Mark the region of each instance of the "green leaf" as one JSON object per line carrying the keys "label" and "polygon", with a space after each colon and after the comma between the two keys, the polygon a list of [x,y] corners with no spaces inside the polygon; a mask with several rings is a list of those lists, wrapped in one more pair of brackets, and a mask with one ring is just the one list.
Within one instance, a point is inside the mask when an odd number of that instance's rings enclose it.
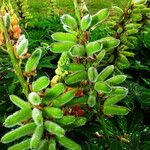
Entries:
{"label": "green leaf", "polygon": [[127,115],[129,113],[129,109],[125,107],[121,106],[105,106],[103,110],[104,114],[109,115]]}
{"label": "green leaf", "polygon": [[19,124],[24,121],[29,120],[27,119],[31,118],[31,109],[24,109],[20,110],[11,115],[7,117],[4,123],[4,126],[7,127],[12,127]]}
{"label": "green leaf", "polygon": [[75,45],[77,43],[71,42],[54,42],[56,43],[52,43],[50,46],[50,50],[54,53],[61,53],[69,51],[71,47]]}
{"label": "green leaf", "polygon": [[77,117],[74,123],[75,128],[76,127],[79,127],[85,125],[87,121],[88,120],[84,117]]}
{"label": "green leaf", "polygon": [[36,150],[47,150],[48,148],[48,141],[46,140],[42,140],[40,143],[40,145],[38,149]]}
{"label": "green leaf", "polygon": [[38,64],[41,57],[42,51],[39,47],[38,49],[33,52],[31,56],[28,60],[25,66],[25,71],[26,73],[30,73],[35,70]]}
{"label": "green leaf", "polygon": [[88,76],[89,80],[93,83],[96,82],[98,74],[97,69],[94,67],[90,67],[88,70]]}
{"label": "green leaf", "polygon": [[81,71],[70,75],[65,78],[65,83],[69,85],[81,82],[82,81],[88,80],[87,79],[87,72],[85,71]]}
{"label": "green leaf", "polygon": [[112,89],[111,96],[122,95],[127,95],[128,93],[128,89],[124,87],[116,86],[112,87]]}
{"label": "green leaf", "polygon": [[121,54],[120,54],[117,61],[117,65],[119,69],[124,69],[128,68],[130,64],[126,56],[125,56]]}
{"label": "green leaf", "polygon": [[109,66],[103,69],[100,73],[97,78],[97,81],[103,81],[112,74],[114,70],[114,66],[112,65]]}
{"label": "green leaf", "polygon": [[75,45],[70,49],[69,54],[70,52],[70,56],[75,57],[81,57],[85,56],[85,47],[83,45],[79,44],[77,45]]}
{"label": "green leaf", "polygon": [[96,104],[96,96],[94,95],[90,95],[87,102],[89,107],[94,107]]}
{"label": "green leaf", "polygon": [[126,80],[126,76],[124,75],[117,75],[113,77],[107,80],[106,79],[106,83],[108,83],[110,85],[117,85],[125,81]]}
{"label": "green leaf", "polygon": [[75,122],[75,116],[71,116],[67,115],[68,116],[62,116],[64,117],[58,120],[56,120],[58,123],[64,126],[69,125]]}
{"label": "green leaf", "polygon": [[26,139],[28,140],[25,140],[20,143],[14,145],[8,148],[8,150],[28,150],[30,147],[30,139]]}
{"label": "green leaf", "polygon": [[17,106],[22,109],[26,109],[30,108],[30,104],[27,102],[26,102],[17,96],[13,95],[10,95],[10,100]]}
{"label": "green leaf", "polygon": [[30,143],[30,148],[33,149],[37,149],[40,143],[41,139],[43,135],[43,129],[44,131],[43,126],[44,125],[40,126],[37,126],[35,130],[33,135],[32,136]]}
{"label": "green leaf", "polygon": [[76,29],[78,25],[77,26],[77,22],[76,19],[71,16],[67,14],[66,14],[62,16],[61,19],[62,24],[70,28],[75,29]]}
{"label": "green leaf", "polygon": [[40,97],[37,93],[33,92],[29,94],[28,99],[30,103],[34,105],[38,105],[42,103],[42,101]]}
{"label": "green leaf", "polygon": [[102,50],[96,57],[96,61],[92,64],[95,66],[99,65],[99,64],[103,59],[105,55],[105,50]]}
{"label": "green leaf", "polygon": [[63,92],[65,89],[64,84],[60,83],[59,83],[55,85],[51,88],[46,89],[45,93],[45,97],[43,97],[47,100],[51,100],[54,99],[60,95],[62,92],[63,94]]}
{"label": "green leaf", "polygon": [[98,52],[102,49],[103,45],[100,43],[96,41],[94,42],[92,42],[88,43],[86,47],[87,55],[90,56]]}
{"label": "green leaf", "polygon": [[70,90],[72,91],[67,91],[69,92],[65,93],[56,99],[52,101],[52,106],[61,107],[73,99],[75,96],[76,91],[74,90]]}
{"label": "green leaf", "polygon": [[68,41],[76,43],[77,41],[77,40],[76,36],[70,33],[56,32],[57,33],[52,34],[52,38],[56,41],[62,42],[65,41],[67,42]]}
{"label": "green leaf", "polygon": [[89,14],[85,16],[81,19],[81,30],[84,31],[85,31],[91,26],[92,18]]}
{"label": "green leaf", "polygon": [[33,133],[36,127],[35,123],[31,123],[24,125],[16,129],[9,132],[3,136],[1,140],[3,144],[4,143],[8,143],[16,140],[17,139],[18,139],[27,135]]}
{"label": "green leaf", "polygon": [[34,82],[32,84],[32,89],[34,92],[38,92],[44,89],[49,85],[50,81],[48,77],[44,76],[43,76],[39,78]]}
{"label": "green leaf", "polygon": [[11,24],[11,19],[9,13],[5,13],[5,15],[3,17],[4,24],[7,29],[9,29]]}
{"label": "green leaf", "polygon": [[102,43],[104,48],[108,49],[112,49],[116,47],[120,44],[120,40],[116,39],[112,37],[106,37],[101,39],[98,41]]}
{"label": "green leaf", "polygon": [[94,15],[92,17],[92,26],[97,25],[106,19],[107,19],[107,18],[109,14],[109,10],[107,9],[103,9],[101,10]]}
{"label": "green leaf", "polygon": [[46,117],[50,117],[58,119],[63,117],[63,111],[61,109],[53,107],[45,107],[43,111]]}
{"label": "green leaf", "polygon": [[137,4],[144,4],[148,1],[146,0],[135,0],[134,3]]}
{"label": "green leaf", "polygon": [[45,124],[45,129],[51,133],[52,134],[56,135],[58,137],[63,137],[65,133],[65,130],[57,124],[53,122],[49,121],[46,121]]}
{"label": "green leaf", "polygon": [[82,150],[82,148],[76,143],[70,139],[64,136],[65,137],[60,137],[59,136],[58,141],[61,145],[69,150]]}
{"label": "green leaf", "polygon": [[38,126],[43,124],[43,118],[42,113],[39,109],[35,108],[34,108],[32,112],[32,117],[36,125]]}
{"label": "green leaf", "polygon": [[54,138],[51,138],[49,142],[49,149],[47,150],[56,150],[56,142]]}
{"label": "green leaf", "polygon": [[99,81],[98,83],[97,81],[94,87],[94,89],[98,92],[106,93],[110,93],[111,92],[111,88],[107,83]]}
{"label": "green leaf", "polygon": [[70,63],[61,67],[63,68],[63,69],[67,71],[73,72],[77,72],[85,70],[85,68],[83,64]]}

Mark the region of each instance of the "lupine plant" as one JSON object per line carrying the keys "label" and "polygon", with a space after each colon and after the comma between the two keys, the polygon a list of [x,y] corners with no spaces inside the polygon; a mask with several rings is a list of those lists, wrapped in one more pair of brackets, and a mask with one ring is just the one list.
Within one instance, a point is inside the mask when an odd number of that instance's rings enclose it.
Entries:
{"label": "lupine plant", "polygon": [[[104,136],[106,140],[106,146],[109,147],[109,135],[106,130],[104,119],[116,115],[128,115],[129,109],[117,103],[127,96],[128,90],[124,87],[119,85],[126,80],[126,76],[116,74],[114,65],[101,65],[101,63],[105,57],[107,50],[118,47],[120,41],[112,37],[108,37],[94,41],[90,41],[90,31],[95,29],[99,25],[109,16],[109,9],[103,9],[93,15],[90,15],[84,1],[80,1],[74,0],[75,12],[75,17],[68,14],[66,14],[61,17],[61,21],[66,32],[57,32],[52,35],[52,37],[56,42],[51,44],[50,48],[53,53],[61,53],[61,55],[56,72],[56,74],[51,81],[48,76],[37,77],[38,73],[36,69],[40,61],[42,50],[38,47],[31,55],[28,51],[28,39],[22,34],[19,25],[19,20],[10,6],[5,3],[2,7],[0,15],[0,30],[1,34],[0,39],[1,48],[10,56],[14,71],[19,80],[25,96],[21,98],[15,95],[10,95],[10,100],[20,109],[8,117],[7,117],[3,126],[14,129],[6,134],[1,138],[2,143],[9,143],[18,140],[16,145],[16,143],[8,148],[10,150],[32,149],[39,150],[52,150],[61,149],[60,145],[71,150],[82,150],[81,146],[67,136],[69,132],[73,132],[77,128],[86,125],[89,121],[97,122],[99,126],[102,126],[104,132]],[[127,141],[123,136],[120,141]],[[26,101],[22,99],[28,99]]]}
{"label": "lupine plant", "polygon": [[117,67],[122,70],[123,69],[128,68],[130,64],[128,58],[126,57],[134,57],[134,51],[131,51],[131,49],[133,49],[137,46],[138,40],[138,35],[141,31],[141,35],[145,30],[147,26],[148,27],[150,25],[149,20],[149,14],[150,10],[149,5],[149,1],[147,0],[130,0],[127,6],[123,9],[119,7],[115,6],[112,7],[110,11],[111,11],[111,14],[107,21],[105,22],[108,28],[109,28],[108,31],[110,34],[112,36],[121,41],[121,43],[118,47],[114,49],[110,49],[108,53],[107,54],[113,64]]}

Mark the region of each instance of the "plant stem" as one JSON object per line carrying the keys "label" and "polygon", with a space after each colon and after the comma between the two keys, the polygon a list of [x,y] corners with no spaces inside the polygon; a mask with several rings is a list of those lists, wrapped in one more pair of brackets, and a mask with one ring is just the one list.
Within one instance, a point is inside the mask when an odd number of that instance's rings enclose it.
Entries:
{"label": "plant stem", "polygon": [[7,51],[10,57],[13,67],[15,71],[15,73],[17,76],[22,87],[23,91],[23,93],[24,93],[26,97],[28,97],[29,91],[29,89],[27,84],[22,73],[21,67],[20,67],[19,63],[14,54],[13,47],[11,43],[10,38],[7,31],[6,27],[4,25],[3,20],[1,15],[0,18],[0,27],[1,31],[5,34],[4,35],[6,41],[6,45]]}

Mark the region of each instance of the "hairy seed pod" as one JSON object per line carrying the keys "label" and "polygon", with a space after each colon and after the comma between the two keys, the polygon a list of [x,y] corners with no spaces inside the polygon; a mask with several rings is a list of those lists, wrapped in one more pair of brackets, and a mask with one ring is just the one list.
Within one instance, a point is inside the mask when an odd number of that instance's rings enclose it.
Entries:
{"label": "hairy seed pod", "polygon": [[41,139],[43,135],[43,129],[44,131],[43,126],[42,124],[41,126],[37,126],[35,130],[33,135],[32,136],[30,143],[30,148],[33,149],[37,149],[40,144]]}
{"label": "hairy seed pod", "polygon": [[34,82],[32,84],[32,89],[34,92],[38,92],[46,88],[50,83],[50,81],[48,77],[44,76],[43,76],[39,78]]}
{"label": "hairy seed pod", "polygon": [[61,145],[69,150],[81,150],[83,149],[79,146],[81,145],[79,145],[70,139],[64,136],[65,137],[61,137],[57,138],[58,141]]}
{"label": "hairy seed pod", "polygon": [[3,144],[4,143],[8,143],[16,140],[17,139],[18,139],[27,135],[33,133],[36,127],[35,123],[31,123],[24,125],[16,129],[9,132],[3,136],[1,140]]}
{"label": "hairy seed pod", "polygon": [[75,116],[71,116],[67,115],[68,116],[63,116],[61,119],[57,120],[56,120],[59,124],[64,126],[72,124],[75,122]]}
{"label": "hairy seed pod", "polygon": [[92,18],[89,14],[85,16],[81,19],[81,30],[84,31],[85,31],[91,26]]}
{"label": "hairy seed pod", "polygon": [[26,109],[30,108],[30,104],[27,102],[26,102],[17,96],[13,95],[10,95],[10,100],[17,106],[22,109]]}
{"label": "hairy seed pod", "polygon": [[43,111],[45,116],[47,117],[59,119],[63,117],[63,111],[61,109],[53,107],[45,107]]}
{"label": "hairy seed pod", "polygon": [[136,4],[146,4],[147,0],[135,0],[134,3],[134,4],[138,5]]}
{"label": "hairy seed pod", "polygon": [[52,106],[61,107],[73,99],[75,96],[76,91],[74,90],[70,90],[72,91],[67,91],[69,92],[65,93],[59,97],[52,101]]}
{"label": "hairy seed pod", "polygon": [[69,33],[57,32],[53,34],[52,34],[51,38],[52,36],[53,40],[61,42],[65,42],[66,41],[67,42],[68,41],[76,43],[77,41],[77,37],[73,34]]}
{"label": "hairy seed pod", "polygon": [[97,41],[93,42],[91,42],[87,44],[86,49],[87,55],[90,56],[100,51],[103,47],[103,45]]}
{"label": "hairy seed pod", "polygon": [[85,70],[85,66],[82,64],[70,63],[61,67],[63,68],[63,69],[70,72],[76,72]]}
{"label": "hairy seed pod", "polygon": [[105,50],[103,50],[96,56],[96,60],[93,64],[93,66],[97,66],[103,59],[105,55],[106,51],[105,53]]}
{"label": "hairy seed pod", "polygon": [[8,148],[8,150],[28,150],[30,147],[30,139],[26,139],[28,140],[25,140]]}
{"label": "hairy seed pod", "polygon": [[31,104],[36,105],[37,105],[41,104],[42,101],[40,97],[37,93],[33,92],[29,94],[28,99]]}
{"label": "hairy seed pod", "polygon": [[128,89],[124,87],[116,86],[112,87],[112,89],[111,96],[122,95],[127,95],[128,93]]}
{"label": "hairy seed pod", "polygon": [[54,138],[51,138],[49,142],[49,146],[48,150],[56,150],[56,142]]}
{"label": "hairy seed pod", "polygon": [[92,83],[96,82],[98,74],[97,69],[93,67],[90,67],[88,70],[88,78]]}
{"label": "hairy seed pod", "polygon": [[7,127],[12,127],[19,124],[24,121],[29,120],[27,119],[31,118],[31,109],[24,109],[20,110],[11,115],[7,117],[4,123],[4,126]]}
{"label": "hairy seed pod", "polygon": [[96,104],[96,96],[94,95],[89,95],[89,97],[87,103],[89,107],[94,107]]}
{"label": "hairy seed pod", "polygon": [[119,106],[105,106],[103,112],[105,113],[103,114],[110,115],[127,115],[129,113],[129,109],[125,107]]}
{"label": "hairy seed pod", "polygon": [[67,41],[69,42],[60,42],[52,43],[50,46],[50,50],[54,53],[61,53],[69,51],[71,47],[75,45],[77,43],[71,42]]}
{"label": "hairy seed pod", "polygon": [[32,112],[32,117],[36,125],[39,126],[43,125],[43,118],[42,113],[39,109],[35,108],[34,108]]}
{"label": "hairy seed pod", "polygon": [[41,57],[42,52],[41,49],[38,49],[34,51],[31,56],[28,60],[25,66],[25,71],[26,73],[30,73],[36,69],[38,64]]}
{"label": "hairy seed pod", "polygon": [[106,83],[108,83],[110,85],[117,85],[125,81],[126,80],[126,76],[124,75],[117,75],[113,77],[107,80],[106,79]]}
{"label": "hairy seed pod", "polygon": [[97,92],[104,93],[110,93],[111,92],[111,88],[107,83],[99,81],[98,83],[97,81],[94,87],[94,88]]}
{"label": "hairy seed pod", "polygon": [[120,7],[116,6],[112,6],[112,10],[116,12],[114,13],[120,16],[121,16],[125,13],[124,12]]}
{"label": "hairy seed pod", "polygon": [[109,66],[103,69],[100,73],[97,78],[97,81],[103,81],[107,78],[112,74],[114,70],[114,66],[112,65]]}
{"label": "hairy seed pod", "polygon": [[128,30],[126,31],[128,35],[132,35],[138,33],[139,30],[137,29],[130,29],[132,30]]}
{"label": "hairy seed pod", "polygon": [[79,83],[79,82],[87,80],[87,72],[85,71],[80,71],[76,73],[70,75],[65,78],[65,83],[69,85]]}
{"label": "hairy seed pod", "polygon": [[117,65],[119,69],[123,69],[128,68],[130,64],[127,58],[125,57],[127,56],[125,56],[121,54],[120,54],[117,61]]}
{"label": "hairy seed pod", "polygon": [[47,100],[51,100],[54,99],[60,95],[64,90],[65,88],[64,84],[60,83],[59,83],[57,84],[56,84],[51,88],[46,89],[45,93],[45,97],[43,97]]}
{"label": "hairy seed pod", "polygon": [[68,27],[72,29],[76,29],[77,27],[77,23],[76,19],[71,16],[67,14],[66,14],[62,16],[61,19],[62,24],[63,24]]}
{"label": "hairy seed pod", "polygon": [[53,122],[49,121],[46,121],[44,125],[45,125],[45,129],[51,133],[52,134],[56,135],[58,137],[63,137],[65,133],[65,130],[57,124]]}

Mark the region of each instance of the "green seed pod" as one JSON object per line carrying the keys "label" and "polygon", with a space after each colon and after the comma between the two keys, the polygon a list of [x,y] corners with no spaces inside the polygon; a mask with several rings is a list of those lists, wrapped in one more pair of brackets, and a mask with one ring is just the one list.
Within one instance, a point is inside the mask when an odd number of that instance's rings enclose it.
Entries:
{"label": "green seed pod", "polygon": [[51,138],[49,142],[49,146],[48,150],[56,150],[56,142],[54,138]]}
{"label": "green seed pod", "polygon": [[105,50],[102,50],[96,57],[96,61],[92,64],[95,66],[97,66],[103,59],[105,55]]}
{"label": "green seed pod", "polygon": [[24,125],[16,129],[9,132],[3,136],[1,140],[3,144],[4,143],[8,143],[16,140],[17,139],[18,139],[27,135],[33,133],[36,127],[35,123],[31,123]]}
{"label": "green seed pod", "polygon": [[137,22],[142,20],[142,15],[140,14],[132,14],[131,17],[133,22]]}
{"label": "green seed pod", "polygon": [[23,39],[16,48],[16,52],[19,57],[20,58],[21,58],[27,53],[28,47],[28,40],[27,39]]}
{"label": "green seed pod", "polygon": [[137,4],[133,6],[135,10],[135,8],[137,8],[141,9],[145,8],[145,5],[143,4]]}
{"label": "green seed pod", "polygon": [[40,126],[37,126],[35,130],[33,135],[32,136],[30,143],[30,148],[33,149],[37,149],[40,144],[41,139],[43,135],[43,129],[44,131],[43,126],[44,125]]}
{"label": "green seed pod", "polygon": [[40,105],[42,101],[40,97],[37,93],[33,92],[29,94],[28,99],[31,104],[36,105]]}
{"label": "green seed pod", "polygon": [[31,109],[24,109],[20,110],[11,115],[7,117],[4,123],[4,126],[7,127],[12,127],[19,124],[24,121],[29,120],[27,119],[31,118]]}
{"label": "green seed pod", "polygon": [[96,41],[95,42],[91,42],[87,44],[86,49],[87,55],[90,56],[98,52],[102,49],[103,45]]}
{"label": "green seed pod", "polygon": [[32,89],[34,92],[38,92],[46,88],[50,83],[50,81],[48,77],[44,76],[43,76],[39,78],[34,82],[32,84]]}
{"label": "green seed pod", "polygon": [[26,139],[28,140],[25,140],[20,143],[14,145],[8,148],[8,150],[28,150],[30,147],[30,139]]}
{"label": "green seed pod", "polygon": [[52,134],[56,135],[58,137],[63,137],[65,133],[65,130],[57,124],[53,122],[49,121],[46,121],[45,124],[45,129],[51,133]]}
{"label": "green seed pod", "polygon": [[123,32],[123,28],[121,27],[120,26],[117,30],[117,34],[118,32],[119,34]]}
{"label": "green seed pod", "polygon": [[140,11],[142,11],[142,13],[150,13],[150,8],[144,8]]}
{"label": "green seed pod", "polygon": [[87,121],[88,120],[84,117],[77,117],[74,123],[75,128],[76,127],[79,127],[85,125]]}
{"label": "green seed pod", "polygon": [[34,121],[37,126],[41,126],[43,123],[43,118],[42,113],[39,109],[35,108],[34,108],[32,112],[32,117]]}
{"label": "green seed pod", "polygon": [[38,149],[36,150],[47,150],[48,148],[48,141],[46,140],[42,140],[40,143],[40,145]]}
{"label": "green seed pod", "polygon": [[65,78],[65,83],[69,85],[79,83],[79,82],[87,80],[87,72],[85,71],[81,71],[70,75]]}
{"label": "green seed pod", "polygon": [[79,45],[75,45],[70,49],[69,54],[70,52],[70,56],[75,57],[84,57],[86,52],[86,51],[83,45],[77,44]]}
{"label": "green seed pod", "polygon": [[58,141],[61,145],[69,150],[82,150],[82,148],[76,143],[70,139],[64,136],[65,137],[60,137],[59,136]]}
{"label": "green seed pod", "polygon": [[27,102],[26,102],[20,98],[14,95],[10,95],[10,100],[17,106],[22,109],[29,109],[30,108],[30,104]]}
{"label": "green seed pod", "polygon": [[52,35],[51,37],[56,41],[64,42],[62,41],[68,41],[76,43],[77,42],[77,38],[74,34],[59,32],[57,32],[53,34]]}
{"label": "green seed pod", "polygon": [[129,113],[129,109],[125,107],[119,106],[105,106],[103,112],[105,113],[103,114],[110,115],[127,115]]}
{"label": "green seed pod", "polygon": [[66,89],[65,88],[64,84],[60,83],[59,83],[55,85],[51,88],[46,89],[45,93],[45,97],[43,97],[47,100],[51,100],[54,99],[60,95],[62,93],[64,93],[62,92]]}
{"label": "green seed pod", "polygon": [[52,118],[50,117],[58,119],[63,117],[63,111],[61,109],[53,107],[45,107],[43,111],[46,117],[48,117]]}
{"label": "green seed pod", "polygon": [[75,45],[77,43],[71,42],[67,41],[69,42],[56,42],[51,44],[50,46],[50,50],[54,53],[61,53],[69,51],[71,47]]}
{"label": "green seed pod", "polygon": [[70,101],[75,97],[76,90],[70,90],[72,91],[67,91],[69,92],[65,93],[59,97],[52,101],[52,105],[57,107],[61,107]]}
{"label": "green seed pod", "polygon": [[121,8],[116,6],[112,6],[112,10],[116,12],[114,13],[120,16],[121,16],[125,13],[124,12]]}
{"label": "green seed pod", "polygon": [[97,69],[93,67],[90,67],[88,70],[88,78],[92,83],[96,82],[98,74]]}
{"label": "green seed pod", "polygon": [[112,87],[111,97],[112,96],[121,95],[125,95],[125,97],[128,93],[128,89],[127,89],[123,87],[117,86],[116,86]]}
{"label": "green seed pod", "polygon": [[31,56],[28,60],[25,67],[25,72],[29,73],[35,70],[38,64],[41,57],[42,52],[41,49],[38,49],[34,51]]}
{"label": "green seed pod", "polygon": [[140,4],[146,4],[147,0],[134,0],[134,4],[137,4],[135,5]]}
{"label": "green seed pod", "polygon": [[119,69],[123,69],[128,68],[130,64],[127,58],[125,57],[127,56],[125,56],[121,54],[120,54],[117,61],[117,65]]}
{"label": "green seed pod", "polygon": [[67,71],[74,72],[82,71],[86,69],[85,68],[83,64],[70,63],[61,67],[63,68],[63,69]]}
{"label": "green seed pod", "polygon": [[110,93],[111,92],[111,88],[107,83],[99,81],[98,83],[97,81],[94,87],[94,89],[98,92],[106,93]]}
{"label": "green seed pod", "polygon": [[120,40],[116,39],[112,37],[105,37],[107,38],[103,38],[100,40],[98,41],[102,43],[104,48],[108,49],[112,49],[116,47],[120,44]]}
{"label": "green seed pod", "polygon": [[130,35],[132,35],[138,33],[140,31],[137,29],[130,29],[132,30],[127,30],[127,34]]}
{"label": "green seed pod", "polygon": [[69,125],[75,122],[75,116],[62,116],[64,117],[56,121],[59,123],[59,124],[64,126]]}
{"label": "green seed pod", "polygon": [[88,99],[87,103],[89,107],[94,107],[96,104],[96,96],[94,95],[90,95]]}
{"label": "green seed pod", "polygon": [[20,36],[17,42],[18,45],[22,40],[26,39],[25,35],[24,34]]}
{"label": "green seed pod", "polygon": [[109,10],[107,9],[103,9],[99,11],[99,12],[92,16],[92,26],[96,25],[94,26],[96,26],[100,23],[106,19],[107,19],[107,18],[109,15]]}
{"label": "green seed pod", "polygon": [[60,18],[63,25],[64,25],[72,29],[76,29],[78,27],[76,19],[71,16],[67,14],[64,15]]}
{"label": "green seed pod", "polygon": [[113,77],[107,80],[106,79],[106,83],[108,83],[110,85],[117,85],[125,81],[126,80],[126,76],[124,75],[117,75]]}
{"label": "green seed pod", "polygon": [[85,31],[91,26],[92,18],[89,14],[85,16],[81,19],[81,30],[84,31]]}
{"label": "green seed pod", "polygon": [[120,95],[122,94],[114,96],[113,96],[109,98],[106,99],[104,103],[104,106],[110,106],[115,104],[122,100],[122,99],[126,97],[126,94],[124,94]]}
{"label": "green seed pod", "polygon": [[11,21],[9,13],[6,13],[4,17],[3,15],[3,19],[5,27],[8,29],[10,28],[10,26],[11,22],[10,24]]}
{"label": "green seed pod", "polygon": [[111,65],[107,67],[101,71],[97,78],[97,81],[103,81],[107,78],[112,74],[114,70],[114,66],[112,65]]}

